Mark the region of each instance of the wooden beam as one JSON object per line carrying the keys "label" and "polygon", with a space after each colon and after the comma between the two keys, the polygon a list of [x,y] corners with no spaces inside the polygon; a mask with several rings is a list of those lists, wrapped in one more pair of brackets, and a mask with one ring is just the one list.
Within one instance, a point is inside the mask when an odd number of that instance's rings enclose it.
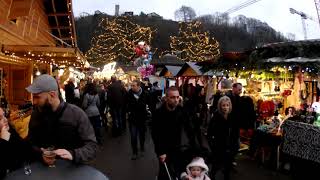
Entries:
{"label": "wooden beam", "polygon": [[69,26],[52,26],[54,27],[50,27],[50,29],[71,29],[71,27]]}
{"label": "wooden beam", "polygon": [[70,37],[62,37],[59,39],[64,40],[72,40],[72,38]]}
{"label": "wooden beam", "polygon": [[47,16],[69,16],[72,14],[70,13],[48,13]]}
{"label": "wooden beam", "polygon": [[[55,2],[55,0],[51,0],[52,4],[53,12],[56,13]],[[55,17],[55,20],[58,27],[59,25],[59,24],[57,16],[53,16]],[[59,34],[59,38],[63,37],[61,36],[61,32],[60,29],[57,29]]]}
{"label": "wooden beam", "polygon": [[[72,35],[74,39],[72,41],[74,42],[72,42],[76,48],[78,46],[77,43],[77,36],[75,26],[75,20],[73,12],[71,12],[71,16],[72,26],[73,28]],[[68,0],[69,5],[70,3],[70,7],[72,10],[72,0]]]}

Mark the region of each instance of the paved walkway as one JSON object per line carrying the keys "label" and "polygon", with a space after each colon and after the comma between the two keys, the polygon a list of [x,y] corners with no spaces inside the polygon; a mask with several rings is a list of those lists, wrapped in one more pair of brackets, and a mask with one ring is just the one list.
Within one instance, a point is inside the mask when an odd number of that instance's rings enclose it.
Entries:
{"label": "paved walkway", "polygon": [[[131,160],[130,136],[128,132],[119,137],[114,138],[107,134],[105,134],[105,142],[94,163],[93,162],[94,166],[108,176],[112,180],[155,180],[157,174],[158,168],[158,163],[155,155],[153,149],[153,144],[149,132],[146,141],[146,151],[144,156],[136,160]],[[290,180],[289,176],[284,174],[280,172],[269,170],[264,167],[259,167],[255,161],[249,160],[244,156],[240,156],[238,161],[237,172],[234,172],[233,175],[232,180]],[[218,173],[216,180],[222,180]]]}

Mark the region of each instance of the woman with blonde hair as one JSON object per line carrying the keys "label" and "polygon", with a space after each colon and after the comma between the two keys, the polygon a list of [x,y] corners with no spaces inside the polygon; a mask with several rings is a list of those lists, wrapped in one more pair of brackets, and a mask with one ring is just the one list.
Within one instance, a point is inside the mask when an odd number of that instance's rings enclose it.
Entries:
{"label": "woman with blonde hair", "polygon": [[238,141],[237,130],[237,125],[234,118],[231,113],[232,109],[232,104],[230,98],[226,96],[224,96],[219,99],[217,106],[217,110],[214,114],[210,122],[208,129],[208,140],[212,153],[212,164],[213,162],[211,177],[213,180],[215,175],[218,170],[223,169],[224,176],[224,180],[230,180],[230,173],[232,165],[232,161],[234,156],[237,152]]}

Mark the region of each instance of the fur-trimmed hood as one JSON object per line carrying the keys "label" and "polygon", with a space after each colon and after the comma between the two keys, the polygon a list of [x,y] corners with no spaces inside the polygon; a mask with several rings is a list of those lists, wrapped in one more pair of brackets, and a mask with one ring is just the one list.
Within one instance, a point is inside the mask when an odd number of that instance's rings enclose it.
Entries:
{"label": "fur-trimmed hood", "polygon": [[208,167],[205,163],[203,158],[199,157],[195,158],[194,158],[191,163],[188,164],[186,168],[186,169],[189,175],[190,173],[190,167],[192,167],[196,166],[200,167],[204,169],[203,173],[204,173],[208,172],[209,168]]}
{"label": "fur-trimmed hood", "polygon": [[190,168],[193,167],[198,166],[196,167],[200,167],[204,170],[201,172],[201,176],[199,177],[194,178],[194,180],[210,180],[210,179],[207,175],[207,174],[209,170],[208,166],[205,163],[203,158],[199,157],[192,159],[192,162],[187,165],[186,170],[187,173],[183,173],[181,174],[181,178],[187,175],[191,175],[191,173]]}

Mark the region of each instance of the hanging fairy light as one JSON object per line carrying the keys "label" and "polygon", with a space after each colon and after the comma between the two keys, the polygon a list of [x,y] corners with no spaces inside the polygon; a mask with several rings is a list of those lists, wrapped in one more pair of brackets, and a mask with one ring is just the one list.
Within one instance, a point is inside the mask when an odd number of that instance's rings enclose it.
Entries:
{"label": "hanging fairy light", "polygon": [[175,52],[183,52],[184,56],[179,58],[183,60],[201,62],[199,61],[212,60],[216,60],[220,54],[219,43],[214,38],[210,38],[208,32],[201,32],[201,23],[197,21],[196,22],[188,23],[181,22],[179,25],[179,36],[170,36],[170,45],[171,49]]}
{"label": "hanging fairy light", "polygon": [[137,24],[132,23],[127,17],[118,17],[110,21],[107,17],[102,19],[95,33],[97,36],[93,37],[91,41],[92,42],[92,46],[85,55],[89,60],[95,64],[99,63],[101,64],[105,64],[112,61],[116,61],[120,59],[123,59],[128,62],[131,60],[134,55],[134,49],[136,44],[141,41],[144,41],[148,44],[150,44],[152,37],[153,30],[149,27],[143,27]]}

